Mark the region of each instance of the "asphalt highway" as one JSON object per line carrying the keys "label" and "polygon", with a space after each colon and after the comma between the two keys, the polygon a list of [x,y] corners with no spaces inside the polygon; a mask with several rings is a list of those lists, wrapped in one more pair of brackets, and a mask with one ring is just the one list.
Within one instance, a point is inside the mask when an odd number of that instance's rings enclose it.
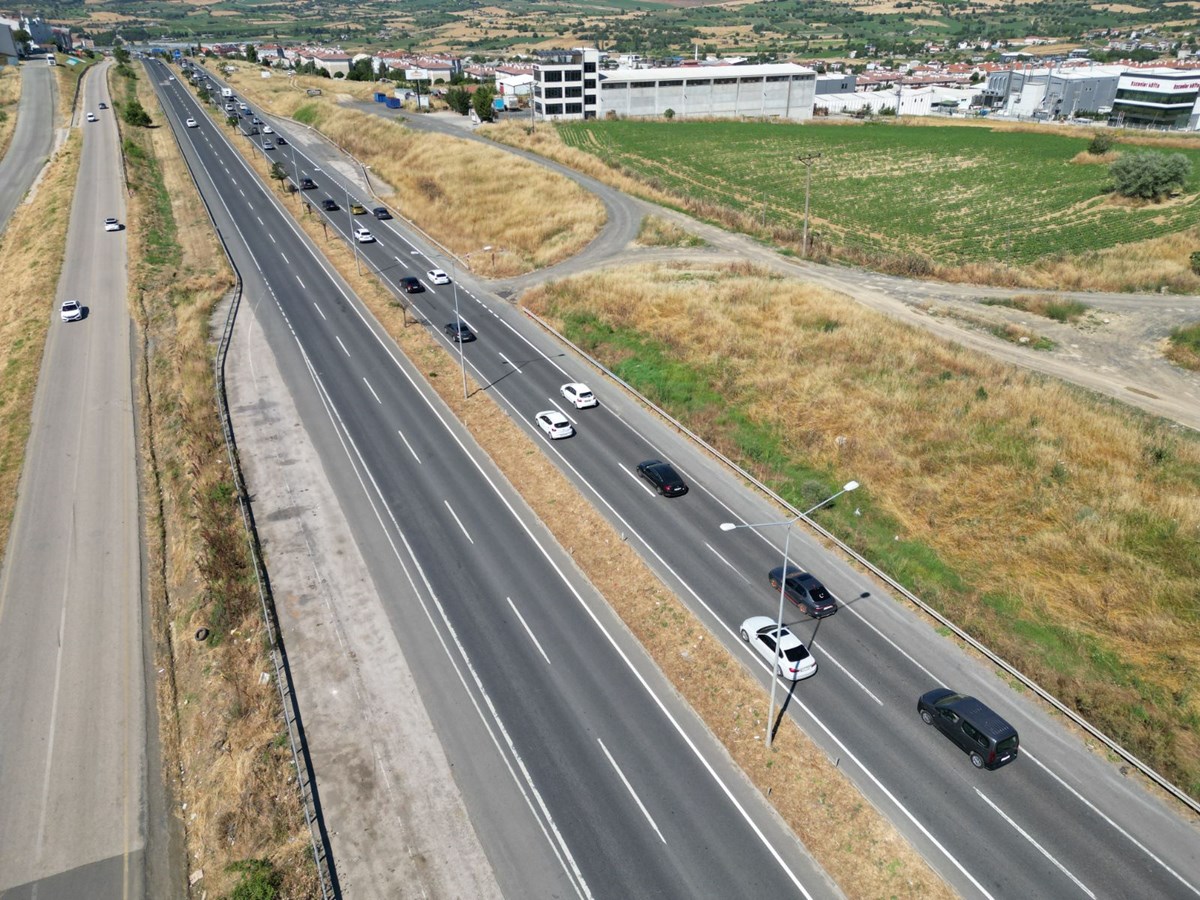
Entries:
{"label": "asphalt highway", "polygon": [[[28,298],[52,317],[35,398],[31,429],[11,536],[0,578],[0,845],[0,896],[6,898],[131,898],[167,895],[147,830],[166,835],[150,800],[158,770],[147,697],[143,634],[140,531],[132,393],[131,324],[126,305],[125,232],[104,230],[107,215],[125,219],[117,131],[111,112],[98,112],[98,122],[86,123],[78,184],[70,213],[67,251],[57,292]],[[84,88],[85,110],[109,99],[102,68],[88,74]],[[59,301],[79,299],[87,312],[82,321],[60,322]]]}
{"label": "asphalt highway", "polygon": [[[233,134],[201,108],[192,92],[160,63],[148,63],[184,151],[247,280],[247,294],[258,313],[310,432],[333,432],[315,440],[333,474],[361,479],[362,489],[347,491],[344,502],[367,546],[390,546],[393,552],[365,553],[392,606],[388,610],[400,640],[433,627],[432,639],[446,649],[423,677],[463,687],[447,695],[461,729],[463,718],[477,718],[487,735],[483,741],[451,736],[450,759],[498,753],[511,775],[506,785],[473,778],[469,765],[454,768],[470,807],[490,813],[472,820],[508,894],[519,895],[726,897],[754,894],[828,896],[836,891],[677,698],[511,491],[283,212],[278,196],[259,182],[228,143]],[[366,245],[374,262],[408,274],[409,247],[395,244],[385,259],[382,245]],[[330,227],[349,228],[349,213],[342,209]],[[514,795],[515,802],[497,803],[483,794]]]}
{"label": "asphalt highway", "polygon": [[28,61],[21,67],[22,89],[17,114],[17,123],[7,151],[0,163],[0,230],[4,229],[18,204],[22,202],[38,173],[45,164],[53,144],[53,122],[56,88],[53,69],[43,61]]}
{"label": "asphalt highway", "polygon": [[[1200,895],[1200,848],[1195,821],[1151,795],[1054,721],[890,597],[797,532],[792,537],[790,559],[817,574],[840,600],[839,614],[818,624],[790,613],[797,632],[812,645],[821,670],[791,695],[787,709],[836,758],[872,801],[894,819],[937,869],[965,896],[1021,897],[1042,896],[1174,897]],[[458,299],[463,318],[480,336],[463,350],[474,377],[499,399],[622,531],[642,547],[644,556],[728,644],[761,672],[764,668],[735,635],[739,622],[753,614],[774,615],[776,595],[767,587],[766,571],[782,562],[783,530],[720,532],[719,522],[772,522],[779,512],[750,496],[727,473],[613,387],[602,382],[511,307],[486,295],[459,271]],[[916,697],[939,684],[974,694],[1001,712],[1022,734],[1022,756],[1016,763],[994,772],[976,772],[959,750],[919,721]],[[436,326],[454,319],[454,287],[432,285],[423,270],[450,265],[395,222],[365,221],[379,241],[358,246],[361,255],[393,288],[403,275],[422,277],[427,291],[407,297]],[[359,188],[342,180],[332,158],[295,155],[298,171],[292,171],[291,154],[274,151],[293,177],[314,178],[313,200],[331,196],[343,208],[327,215],[328,225],[350,239],[350,224],[364,221],[346,212],[346,195],[372,205]],[[632,473],[635,463],[651,456],[672,460],[693,486],[688,496],[668,501],[651,495]],[[536,411],[556,407],[577,423],[576,437],[551,443],[531,423]],[[558,397],[559,384],[577,379],[591,382],[601,398],[601,408],[575,412]]]}

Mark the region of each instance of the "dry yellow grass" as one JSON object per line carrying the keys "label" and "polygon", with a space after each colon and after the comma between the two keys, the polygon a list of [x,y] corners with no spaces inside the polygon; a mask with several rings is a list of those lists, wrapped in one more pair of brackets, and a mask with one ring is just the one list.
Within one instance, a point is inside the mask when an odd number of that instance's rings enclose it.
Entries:
{"label": "dry yellow grass", "polygon": [[[129,160],[131,195],[128,210],[131,289],[144,354],[139,385],[145,483],[151,486],[146,509],[152,618],[157,660],[173,677],[158,682],[158,699],[166,772],[179,772],[178,801],[184,805],[189,869],[205,872],[199,887],[210,895],[227,895],[236,879],[225,867],[246,858],[268,858],[283,876],[281,897],[316,896],[310,843],[296,787],[295,769],[283,733],[279,696],[273,682],[259,679],[272,668],[264,652],[265,633],[248,565],[245,536],[230,491],[230,475],[213,398],[211,317],[215,305],[234,284],[169,129],[122,128],[124,137],[142,152]],[[157,122],[163,120],[153,92],[143,76],[136,83],[139,99]],[[192,637],[199,626],[211,627],[218,637],[202,643]],[[158,162],[162,192],[143,156]],[[124,97],[128,84],[117,77],[113,96]],[[163,246],[177,222],[173,246]],[[151,265],[151,242],[161,263]]]}
{"label": "dry yellow grass", "polygon": [[21,89],[21,74],[19,69],[15,66],[0,67],[0,159],[6,153],[13,134],[15,130]]}
{"label": "dry yellow grass", "polygon": [[[659,580],[615,530],[540,452],[506,413],[473,385],[471,399],[463,401],[454,360],[424,327],[417,327],[377,280],[357,273],[351,250],[340,240],[328,240],[313,218],[301,216],[300,223],[449,406],[463,422],[637,636],[669,678],[822,865],[850,897],[950,898],[952,893],[886,818],[867,802],[830,760],[790,720],[783,723],[771,754],[761,748],[766,715],[764,691],[741,664],[725,650]],[[261,159],[245,156],[264,178],[268,169]],[[670,637],[665,635],[664,623],[670,623]]]}
{"label": "dry yellow grass", "polygon": [[[865,517],[842,522],[848,542],[875,554],[889,553],[901,569],[912,563],[900,547],[925,546],[968,583],[961,591],[936,568],[916,566],[919,590],[986,642],[1192,790],[1200,791],[1200,738],[1193,726],[1200,716],[1200,638],[1193,621],[1200,589],[1200,440],[1066,386],[977,355],[862,308],[846,297],[742,267],[679,264],[590,274],[533,290],[521,301],[553,320],[587,314],[614,328],[658,337],[669,356],[701,371],[715,396],[707,408],[694,404],[690,424],[724,450],[740,456],[734,437],[719,424],[724,414],[740,408],[759,429],[781,441],[804,469],[855,477],[870,490]],[[768,481],[781,476],[778,468],[747,462],[747,467]]]}
{"label": "dry yellow grass", "polygon": [[0,258],[5,261],[6,276],[0,283],[0,359],[4,360],[3,375],[0,379],[0,548],[6,548],[30,429],[30,418],[47,332],[53,309],[54,288],[61,272],[72,201],[78,172],[81,143],[80,134],[74,134],[56,155],[38,189],[37,203],[18,206],[0,238]]}
{"label": "dry yellow grass", "polygon": [[686,248],[704,246],[704,240],[675,223],[653,215],[648,215],[643,218],[636,241],[639,246],[670,247]]}
{"label": "dry yellow grass", "polygon": [[[338,105],[331,96],[307,97],[302,89],[273,83],[278,79],[243,79],[237,88],[245,97],[280,115],[293,116],[297,114],[371,168],[372,174],[395,190],[386,202],[459,257],[491,245],[498,252],[474,255],[470,264],[476,272],[491,277],[505,277],[552,265],[577,253],[598,234],[605,220],[603,207],[595,197],[566,178],[479,142],[412,131],[391,121]],[[328,79],[317,79],[329,91]]]}

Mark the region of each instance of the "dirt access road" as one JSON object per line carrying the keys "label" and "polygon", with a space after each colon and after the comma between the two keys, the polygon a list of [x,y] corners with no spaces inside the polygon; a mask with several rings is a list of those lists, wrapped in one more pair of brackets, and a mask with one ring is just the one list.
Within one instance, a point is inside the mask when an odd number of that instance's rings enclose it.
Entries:
{"label": "dirt access road", "polygon": [[[1010,308],[985,305],[985,300],[1052,293],[921,281],[844,267],[808,263],[781,253],[750,238],[632,196],[544,157],[486,139],[486,127],[476,128],[465,118],[453,113],[413,114],[380,108],[378,103],[351,103],[354,108],[388,118],[402,117],[415,129],[480,140],[560,173],[597,195],[605,207],[609,220],[599,236],[580,254],[555,266],[512,279],[492,281],[492,289],[510,300],[532,285],[598,268],[684,259],[700,262],[749,262],[829,288],[891,317],[1018,366],[1053,376],[1200,431],[1200,375],[1170,364],[1161,353],[1172,327],[1200,320],[1200,296],[1053,292],[1053,296],[1081,301],[1091,308],[1079,323],[1063,324]],[[706,240],[707,247],[683,249],[637,248],[630,246],[645,215],[654,215],[675,223]],[[1019,325],[1054,342],[1052,350],[1038,350],[994,336],[988,329],[1009,324]]]}

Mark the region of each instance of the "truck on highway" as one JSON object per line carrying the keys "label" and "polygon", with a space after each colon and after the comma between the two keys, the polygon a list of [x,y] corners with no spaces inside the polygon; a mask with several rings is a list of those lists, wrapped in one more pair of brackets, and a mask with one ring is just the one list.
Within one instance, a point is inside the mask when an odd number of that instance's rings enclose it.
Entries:
{"label": "truck on highway", "polygon": [[231,88],[227,87],[223,87],[221,91],[222,97],[227,98],[233,98],[233,92]]}

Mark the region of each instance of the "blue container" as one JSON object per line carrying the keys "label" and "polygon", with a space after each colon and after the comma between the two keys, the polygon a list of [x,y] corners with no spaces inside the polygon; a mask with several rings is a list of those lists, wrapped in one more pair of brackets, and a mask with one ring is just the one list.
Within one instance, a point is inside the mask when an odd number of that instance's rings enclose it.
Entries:
{"label": "blue container", "polygon": [[386,106],[390,109],[401,109],[401,102],[400,98],[394,97],[388,97],[386,100]]}
{"label": "blue container", "polygon": [[386,94],[381,92],[374,92],[374,101],[380,103],[385,102],[387,98]]}

